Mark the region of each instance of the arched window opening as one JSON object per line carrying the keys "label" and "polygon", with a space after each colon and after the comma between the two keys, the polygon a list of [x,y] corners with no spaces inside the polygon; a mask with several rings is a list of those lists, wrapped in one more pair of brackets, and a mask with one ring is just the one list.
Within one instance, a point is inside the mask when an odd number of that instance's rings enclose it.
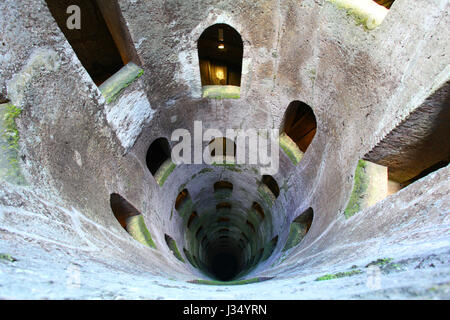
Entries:
{"label": "arched window opening", "polygon": [[110,195],[110,205],[112,210],[115,217],[121,225],[122,227],[126,229],[127,223],[127,219],[134,216],[140,215],[140,212],[132,205],[126,200],[118,194],[114,193]]}
{"label": "arched window opening", "polygon": [[258,215],[260,219],[260,220],[264,220],[265,216],[263,208],[256,202],[253,202],[252,207],[252,208]]}
{"label": "arched window opening", "polygon": [[186,248],[183,248],[183,251],[187,259],[192,266],[196,268],[199,268],[197,263],[196,262],[194,258]]}
{"label": "arched window opening", "polygon": [[313,209],[310,207],[297,217],[294,221],[296,223],[300,223],[305,225],[306,231],[307,232],[308,232],[312,224],[313,219],[314,215]]}
{"label": "arched window opening", "polygon": [[193,212],[190,216],[187,223],[187,228],[190,228],[195,219],[197,219],[198,216],[196,212]]}
{"label": "arched window opening", "polygon": [[[240,93],[239,88],[241,84],[241,78],[243,54],[243,42],[239,33],[233,28],[225,24],[215,24],[206,29],[200,37],[197,44],[200,67],[201,82],[204,89],[210,86],[222,86],[223,92],[218,92],[222,98],[239,98]],[[205,94],[208,91],[204,91],[204,97],[213,97]],[[217,88],[211,88],[217,91]]]}
{"label": "arched window opening", "polygon": [[187,219],[191,217],[194,219],[195,217],[196,216],[192,217],[192,214],[196,212],[194,212],[194,207],[189,193],[187,189],[183,189],[177,196],[175,200],[175,206],[174,204],[175,209],[181,217]]}
{"label": "arched window opening", "polygon": [[151,173],[155,176],[157,172],[163,164],[167,161],[171,159],[171,155],[170,148],[167,138],[158,138],[152,142],[148,149],[146,157],[146,163],[148,168]]}
{"label": "arched window opening", "polygon": [[110,205],[114,215],[117,220],[124,229],[137,241],[152,248],[156,248],[156,246],[152,239],[151,235],[146,227],[145,222],[141,213],[131,204],[121,196],[118,194],[114,193],[110,195]]}
{"label": "arched window opening", "polygon": [[200,234],[203,230],[203,228],[204,227],[200,226],[197,231],[195,235],[196,238],[198,239],[200,235]]}
{"label": "arched window opening", "polygon": [[282,131],[295,143],[302,152],[305,152],[312,141],[315,135],[317,126],[316,119],[313,110],[306,104],[302,102],[298,101],[292,101],[289,105],[285,114],[284,120],[283,127]]}
{"label": "arched window opening", "polygon": [[175,202],[175,208],[176,210],[180,210],[182,206],[189,196],[189,193],[187,189],[183,189],[178,195]]}
{"label": "arched window opening", "polygon": [[264,253],[261,259],[264,261],[268,259],[272,254],[276,247],[278,242],[278,235],[277,235],[266,245],[264,249]]}
{"label": "arched window opening", "polygon": [[275,197],[276,198],[278,198],[280,191],[278,184],[274,178],[272,176],[268,175],[263,175],[262,182],[264,184],[268,187]]}
{"label": "arched window opening", "polygon": [[253,224],[248,220],[246,220],[246,225],[254,232],[256,232],[256,230]]}
{"label": "arched window opening", "polygon": [[226,217],[219,217],[217,221],[217,222],[222,223],[230,222],[230,218]]}
{"label": "arched window opening", "polygon": [[387,9],[391,9],[390,8],[394,2],[394,0],[373,0],[380,5],[381,5],[387,8]]}
{"label": "arched window opening", "polygon": [[177,259],[184,263],[186,263],[185,262],[178,248],[175,240],[169,236],[170,235],[165,234],[165,240],[167,245]]}
{"label": "arched window opening", "polygon": [[223,157],[221,156],[230,157],[235,157],[236,155],[236,146],[235,142],[234,142],[229,139],[225,138],[221,137],[223,138],[216,138],[212,140],[209,144],[209,148],[211,156],[212,157]]}
{"label": "arched window opening", "polygon": [[227,189],[231,191],[233,190],[233,184],[227,181],[219,181],[214,184],[214,190],[215,192],[220,190],[223,189]]}
{"label": "arched window opening", "polygon": [[[116,1],[102,1],[80,0],[76,1],[68,0],[46,0],[47,5],[54,19],[70,44],[81,63],[89,74],[96,85],[98,86],[118,71],[125,65],[131,61],[139,64],[136,52],[119,7]],[[80,15],[79,24],[76,19],[72,20],[68,20],[71,16],[76,14],[77,11],[66,11],[74,4],[78,5]]]}
{"label": "arched window opening", "polygon": [[314,215],[313,209],[310,207],[299,215],[291,224],[289,234],[283,251],[290,249],[298,245],[306,235],[311,227]]}
{"label": "arched window opening", "polygon": [[255,259],[254,261],[257,262],[263,257],[264,252],[264,248],[260,248],[258,251],[257,256],[256,254]]}
{"label": "arched window opening", "polygon": [[216,205],[216,210],[223,209],[231,209],[231,203],[227,202],[222,202]]}
{"label": "arched window opening", "polygon": [[214,198],[219,201],[223,201],[228,199],[231,195],[233,190],[233,184],[227,181],[219,181],[214,184]]}

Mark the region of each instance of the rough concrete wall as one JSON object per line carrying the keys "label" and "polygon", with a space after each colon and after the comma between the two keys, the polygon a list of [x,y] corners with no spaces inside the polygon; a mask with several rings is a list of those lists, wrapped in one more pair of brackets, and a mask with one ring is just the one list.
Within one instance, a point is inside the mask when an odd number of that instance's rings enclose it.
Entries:
{"label": "rough concrete wall", "polygon": [[[155,266],[155,270],[170,269],[173,277],[195,271],[182,266],[165,245],[164,234],[172,235],[180,249],[185,244],[183,219],[172,211],[180,186],[187,185],[193,199],[199,199],[202,188],[226,177],[237,190],[248,190],[238,195],[235,201],[250,205],[258,196],[256,184],[261,178],[249,165],[237,173],[220,167],[192,179],[204,166],[178,166],[161,188],[145,167],[145,157],[148,146],[157,137],[168,137],[177,128],[193,129],[193,120],[202,120],[206,128],[279,128],[288,104],[294,100],[304,101],[312,107],[318,123],[317,134],[297,167],[281,152],[281,171],[274,176],[282,191],[272,208],[273,222],[272,236],[280,236],[274,255],[254,272],[254,276],[276,261],[288,235],[290,221],[307,208],[314,207],[315,216],[311,229],[300,246],[290,251],[292,264],[278,271],[280,275],[301,274],[295,261],[302,254],[314,259],[324,252],[313,264],[325,261],[327,248],[339,234],[333,227],[344,223],[343,210],[351,191],[354,167],[359,158],[370,150],[429,95],[448,79],[448,42],[444,37],[448,28],[448,2],[443,0],[434,2],[397,0],[379,29],[368,31],[331,3],[324,1],[172,1],[118,1],[144,70],[141,79],[123,91],[123,97],[144,91],[151,107],[151,120],[145,122],[132,148],[126,154],[106,113],[116,106],[107,104],[65,40],[42,1],[30,0],[19,3],[8,0],[0,5],[0,32],[7,41],[0,48],[2,98],[6,97],[23,110],[19,122],[22,167],[32,188],[42,190],[60,201],[61,207],[72,208],[106,228],[126,236],[109,209],[109,193],[118,192],[141,211],[158,250],[146,252],[149,260],[162,258],[164,267]],[[239,31],[244,41],[244,68],[241,98],[229,100],[198,99],[199,70],[196,61],[196,39],[206,27],[217,22],[227,22]],[[250,289],[243,289],[235,297],[249,297]],[[375,206],[381,216],[391,202],[384,202],[386,207]],[[351,228],[362,231],[367,226],[354,224]],[[177,295],[180,288],[160,292]],[[342,255],[336,255],[334,263],[344,259]],[[106,271],[95,263],[93,270]],[[293,289],[290,296],[299,296]],[[427,193],[426,201],[434,198]]]}
{"label": "rough concrete wall", "polygon": [[[17,261],[0,260],[2,271],[0,297],[14,298],[55,299],[73,298],[84,299],[100,298],[105,299],[313,299],[379,298],[386,299],[411,298],[449,298],[449,265],[450,253],[448,247],[450,224],[448,212],[450,168],[446,167],[414,183],[387,199],[349,219],[336,222],[320,237],[311,243],[302,242],[297,248],[287,252],[288,256],[273,263],[272,267],[258,274],[277,277],[266,282],[237,286],[207,286],[188,283],[187,280],[196,278],[198,273],[187,274],[184,269],[173,264],[168,269],[166,255],[137,243],[122,230],[107,228],[87,218],[80,211],[64,209],[62,202],[54,198],[46,199],[47,195],[5,183],[1,184],[0,198],[1,248]],[[316,281],[326,275],[332,280]],[[329,276],[344,273],[335,279]]]}

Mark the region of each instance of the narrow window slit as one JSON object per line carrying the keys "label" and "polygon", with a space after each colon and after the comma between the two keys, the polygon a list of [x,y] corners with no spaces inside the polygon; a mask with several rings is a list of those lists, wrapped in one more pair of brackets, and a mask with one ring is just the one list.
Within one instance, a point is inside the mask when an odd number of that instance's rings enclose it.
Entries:
{"label": "narrow window slit", "polygon": [[265,216],[263,208],[256,202],[253,202],[252,207],[253,210],[259,215],[260,219],[260,220],[264,220]]}
{"label": "narrow window slit", "polygon": [[190,228],[193,222],[198,216],[196,212],[193,212],[190,216],[188,221],[187,224],[187,228]]}

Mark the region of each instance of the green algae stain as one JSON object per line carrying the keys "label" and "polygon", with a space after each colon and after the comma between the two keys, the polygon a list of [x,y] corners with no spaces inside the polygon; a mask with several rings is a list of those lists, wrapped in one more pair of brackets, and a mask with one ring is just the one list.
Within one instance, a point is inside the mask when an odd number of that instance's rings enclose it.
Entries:
{"label": "green algae stain", "polygon": [[352,216],[356,213],[361,210],[364,200],[363,196],[367,190],[368,186],[368,178],[365,173],[366,163],[364,160],[359,160],[357,167],[355,171],[354,182],[354,186],[349,200],[346,208],[344,212],[346,219]]}
{"label": "green algae stain", "polygon": [[185,263],[185,261],[182,256],[180,252],[174,239],[170,238],[171,237],[166,237],[166,242],[169,248],[177,259],[184,263]]}
{"label": "green algae stain", "polygon": [[211,85],[207,86],[203,86],[202,89],[202,98],[221,99],[239,99],[240,97],[240,87],[238,86],[226,85]]}
{"label": "green algae stain", "polygon": [[4,260],[10,262],[14,262],[18,261],[18,260],[10,255],[11,254],[0,253],[0,260]]}
{"label": "green algae stain", "polygon": [[307,225],[302,223],[294,222],[290,224],[290,229],[287,241],[286,242],[285,246],[282,251],[286,251],[298,245],[307,233]]}
{"label": "green algae stain", "polygon": [[151,235],[146,226],[144,220],[143,216],[140,214],[141,215],[136,215],[131,217],[127,219],[127,224],[126,229],[131,236],[137,241],[143,244],[152,248],[156,248],[156,246],[153,240],[152,239]]}
{"label": "green algae stain", "polygon": [[266,185],[260,185],[257,190],[259,195],[260,195],[266,205],[266,207],[270,209],[273,205],[276,200],[276,198],[275,196]]}
{"label": "green algae stain", "polygon": [[303,153],[295,143],[287,134],[283,132],[280,136],[279,139],[279,143],[281,148],[295,166],[300,162],[303,157]]}
{"label": "green algae stain", "polygon": [[184,252],[187,259],[190,264],[194,267],[198,269],[199,269],[199,267],[196,262],[193,258],[189,251],[188,252],[185,248],[184,251]]}
{"label": "green algae stain", "polygon": [[113,101],[117,98],[121,91],[127,87],[138,78],[143,74],[144,70],[142,69],[132,62],[130,62],[122,68],[116,73],[99,86],[99,90],[103,93],[102,94],[105,98],[106,102],[109,103]]}
{"label": "green algae stain", "polygon": [[20,115],[22,110],[10,103],[0,104],[0,115],[1,119],[0,128],[0,146],[3,154],[0,157],[0,179],[2,179],[18,185],[25,185],[26,183],[24,176],[22,174],[19,163],[19,133],[15,121]]}
{"label": "green algae stain", "polygon": [[157,182],[159,186],[163,186],[165,182],[170,175],[175,169],[177,165],[173,163],[170,158],[164,162],[155,174],[155,179]]}
{"label": "green algae stain", "polygon": [[206,280],[201,279],[188,281],[190,283],[198,284],[211,285],[218,285],[222,286],[233,285],[242,285],[256,283],[269,280],[275,278],[273,277],[258,277],[254,278],[241,280],[226,281]]}
{"label": "green algae stain", "polygon": [[362,272],[361,270],[357,269],[358,270],[354,270],[345,272],[339,272],[335,274],[327,274],[323,276],[316,278],[315,281],[322,281],[335,279],[352,276],[354,275],[361,274]]}
{"label": "green algae stain", "polygon": [[383,267],[387,265],[388,264],[392,263],[393,259],[394,258],[381,258],[366,265],[366,268],[370,266],[374,266]]}

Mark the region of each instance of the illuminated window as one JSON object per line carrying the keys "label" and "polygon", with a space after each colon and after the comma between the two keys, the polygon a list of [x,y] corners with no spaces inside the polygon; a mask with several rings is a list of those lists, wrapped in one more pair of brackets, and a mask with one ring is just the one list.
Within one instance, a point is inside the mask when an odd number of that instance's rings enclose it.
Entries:
{"label": "illuminated window", "polygon": [[[53,17],[77,56],[81,63],[89,74],[94,82],[98,86],[118,71],[125,65],[132,61],[139,65],[137,56],[119,7],[117,1],[65,0],[46,0],[47,5]],[[80,8],[80,28],[68,28],[67,21],[70,15],[67,12],[67,8],[75,4]]]}
{"label": "illuminated window", "polygon": [[240,86],[241,80],[241,75],[243,52],[243,42],[238,32],[233,28],[225,24],[216,24],[204,30],[198,41],[198,51],[200,63],[200,69],[202,85],[227,85]]}

